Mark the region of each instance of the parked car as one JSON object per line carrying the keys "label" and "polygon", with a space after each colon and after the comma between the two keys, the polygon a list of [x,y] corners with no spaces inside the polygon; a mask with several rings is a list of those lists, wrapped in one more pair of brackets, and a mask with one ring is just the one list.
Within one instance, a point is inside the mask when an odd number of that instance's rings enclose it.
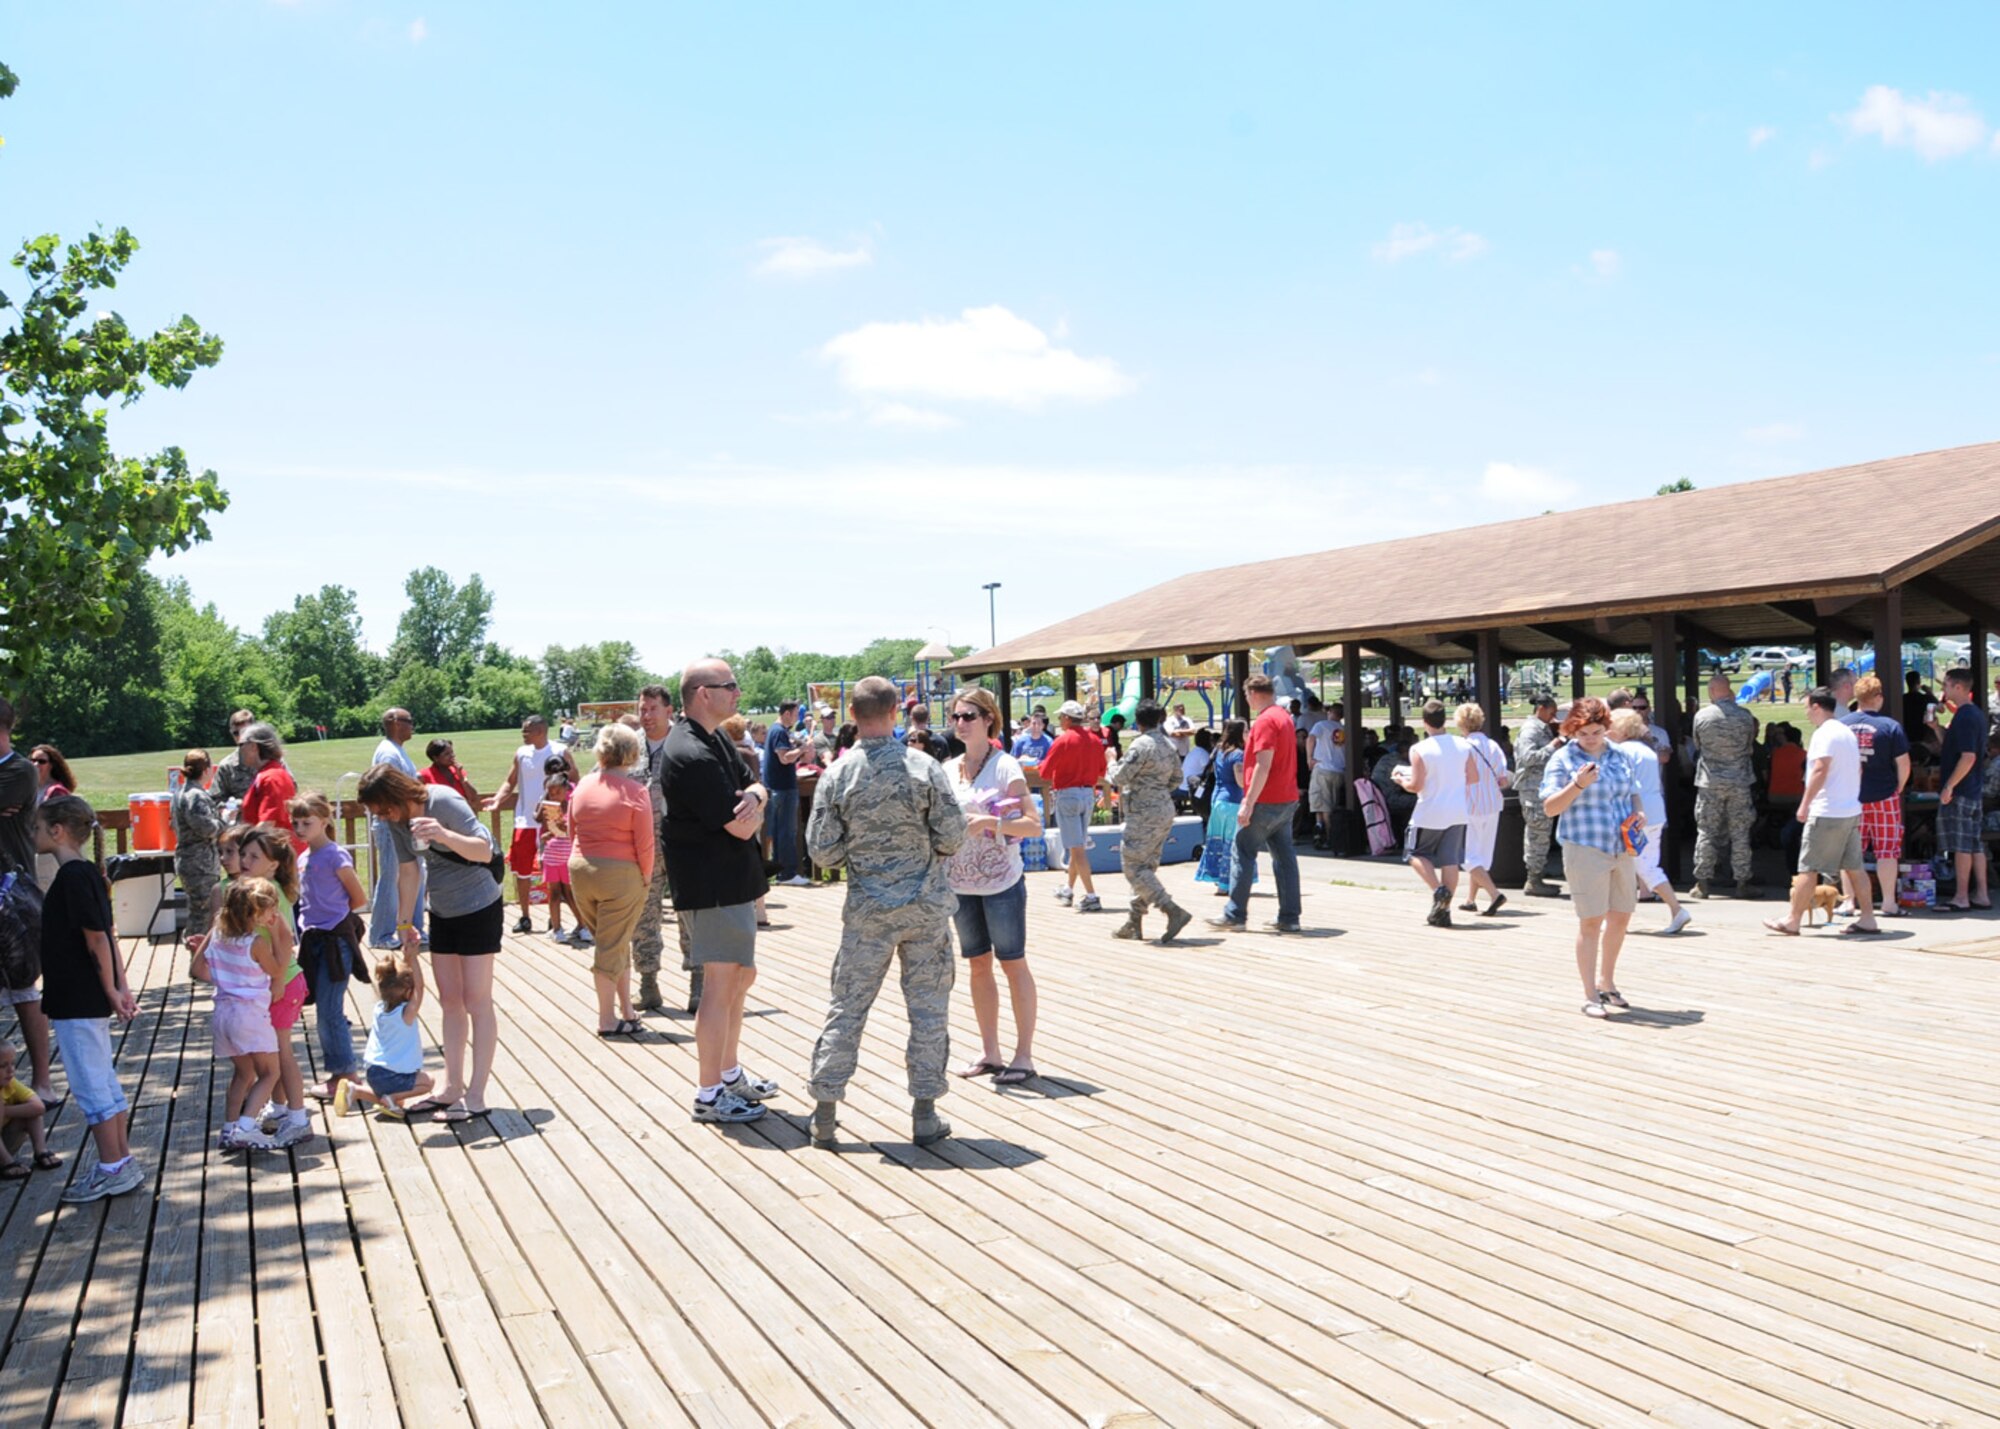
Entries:
{"label": "parked car", "polygon": [[[1754,647],[1744,651],[1743,666],[1753,670],[1780,670],[1788,666],[1796,666],[1801,660],[1801,652],[1790,647]],[[1805,663],[1810,663],[1810,656],[1804,656]]]}
{"label": "parked car", "polygon": [[1605,677],[1615,679],[1648,677],[1651,673],[1651,655],[1622,655],[1603,662],[1602,672]]}

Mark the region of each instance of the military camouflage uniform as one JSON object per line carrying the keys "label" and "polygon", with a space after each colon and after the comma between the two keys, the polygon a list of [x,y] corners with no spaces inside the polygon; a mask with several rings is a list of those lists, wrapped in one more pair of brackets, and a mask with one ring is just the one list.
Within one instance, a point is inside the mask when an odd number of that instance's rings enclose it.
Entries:
{"label": "military camouflage uniform", "polygon": [[1120,790],[1123,827],[1121,838],[1121,865],[1132,892],[1128,922],[1117,936],[1138,937],[1140,921],[1151,907],[1170,912],[1175,906],[1157,872],[1174,817],[1172,791],[1181,781],[1181,763],[1170,738],[1158,729],[1143,731],[1105,775],[1106,782]]}
{"label": "military camouflage uniform", "polygon": [[209,791],[217,807],[231,800],[240,800],[246,796],[256,773],[243,767],[237,752],[233,751],[215,766]]}
{"label": "military camouflage uniform", "polygon": [[812,1058],[810,1090],[816,1102],[838,1102],[855,1071],[860,1037],[893,955],[899,957],[910,1030],[906,1058],[910,1094],[919,1100],[939,1097],[947,1090],[948,1014],[956,962],[949,931],[956,900],[946,881],[946,862],[965,840],[966,819],[938,762],[883,735],[863,739],[820,780],[807,832],[807,848],[814,862],[823,867],[846,866],[848,884],[841,941],[833,962],[829,1011]]}
{"label": "military camouflage uniform", "polygon": [[1516,743],[1516,769],[1511,786],[1517,791],[1525,828],[1523,856],[1530,886],[1544,882],[1555,822],[1545,811],[1540,793],[1542,775],[1554,750],[1553,743],[1558,736],[1557,727],[1531,715]]}
{"label": "military camouflage uniform", "polygon": [[[664,838],[665,801],[659,777],[665,739],[656,750],[641,732],[641,753],[646,765],[641,780],[648,789],[652,807],[653,830],[656,844],[652,878],[633,938],[633,965],[639,976],[638,1004],[642,1010],[655,1010],[664,1005],[657,986],[663,948],[662,905],[668,894],[667,863]],[[685,967],[686,934],[682,938]]]}
{"label": "military camouflage uniform", "polygon": [[216,905],[216,891],[220,876],[218,839],[221,823],[215,802],[207,790],[189,785],[174,797],[171,808],[176,842],[174,866],[187,897],[188,909],[185,936],[205,934],[210,930]]}
{"label": "military camouflage uniform", "polygon": [[1729,841],[1731,868],[1740,885],[1751,881],[1751,833],[1754,817],[1752,756],[1758,729],[1757,717],[1731,699],[1709,704],[1699,711],[1693,724],[1693,738],[1698,757],[1695,779],[1697,839],[1694,860],[1696,879],[1702,884],[1714,879],[1723,840]]}

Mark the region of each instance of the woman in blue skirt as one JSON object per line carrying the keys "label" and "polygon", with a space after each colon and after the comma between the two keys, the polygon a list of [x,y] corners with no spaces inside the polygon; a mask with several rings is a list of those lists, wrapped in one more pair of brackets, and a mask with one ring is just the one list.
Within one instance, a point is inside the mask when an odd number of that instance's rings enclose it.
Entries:
{"label": "woman in blue skirt", "polygon": [[[1247,728],[1245,720],[1228,720],[1224,726],[1221,749],[1214,755],[1212,803],[1197,880],[1214,886],[1217,896],[1226,896],[1230,887],[1239,807],[1242,799],[1241,777]],[[1254,869],[1251,882],[1257,881]]]}

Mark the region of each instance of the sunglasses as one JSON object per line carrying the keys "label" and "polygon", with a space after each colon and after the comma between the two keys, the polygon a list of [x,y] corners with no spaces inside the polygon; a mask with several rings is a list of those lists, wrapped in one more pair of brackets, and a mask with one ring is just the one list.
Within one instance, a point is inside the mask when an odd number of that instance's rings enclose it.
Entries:
{"label": "sunglasses", "polygon": [[953,722],[964,723],[984,720],[985,716],[981,712],[973,711],[953,711],[950,717]]}
{"label": "sunglasses", "polygon": [[45,756],[38,756],[31,756],[31,762],[35,764],[44,765],[50,765],[50,760]]}
{"label": "sunglasses", "polygon": [[694,687],[698,690],[714,690],[737,691],[741,688],[739,682],[733,681],[725,683],[710,684]]}

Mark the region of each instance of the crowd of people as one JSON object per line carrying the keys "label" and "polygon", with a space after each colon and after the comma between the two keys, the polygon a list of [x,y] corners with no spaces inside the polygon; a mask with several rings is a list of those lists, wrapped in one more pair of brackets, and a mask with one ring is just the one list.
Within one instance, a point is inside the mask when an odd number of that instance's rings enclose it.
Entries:
{"label": "crowd of people", "polygon": [[[495,794],[482,799],[448,740],[431,739],[417,765],[409,712],[393,708],[357,797],[369,814],[375,886],[365,888],[323,794],[298,789],[275,728],[237,711],[226,758],[186,752],[171,807],[193,976],[211,985],[214,1054],[232,1063],[220,1150],[283,1150],[313,1135],[308,1098],[461,1122],[484,1115],[495,1047],[494,966],[506,929],[505,875],[516,876],[516,936],[536,932],[531,889],[543,889],[551,938],[590,949],[599,1036],[637,1037],[660,1009],[665,921],[675,923],[697,1043],[696,1122],[755,1121],[779,1085],[742,1065],[740,1037],[770,885],[810,887],[809,867],[840,872],[846,896],[825,1021],[808,1072],[814,1144],[838,1146],[838,1116],[871,1007],[894,962],[908,1009],[912,1136],[924,1145],[950,1133],[936,1106],[951,1072],[1007,1085],[1036,1077],[1024,849],[1037,840],[1062,853],[1056,902],[1086,915],[1102,909],[1090,859],[1115,801],[1119,863],[1130,896],[1113,938],[1175,941],[1193,921],[1158,872],[1181,813],[1197,816],[1196,882],[1224,900],[1210,928],[1242,929],[1266,857],[1277,889],[1271,933],[1302,931],[1297,836],[1342,853],[1360,827],[1376,853],[1397,842],[1428,895],[1427,921],[1449,927],[1454,910],[1490,918],[1508,901],[1492,876],[1501,810],[1510,789],[1522,810],[1528,895],[1547,896],[1550,841],[1560,848],[1586,1016],[1626,1009],[1616,965],[1640,899],[1658,899],[1675,934],[1692,920],[1661,860],[1670,833],[1693,822],[1694,898],[1714,896],[1723,860],[1746,895],[1758,822],[1776,808],[1793,831],[1771,830],[1794,868],[1787,911],[1764,926],[1790,936],[1831,885],[1862,937],[1896,914],[1906,790],[1928,783],[1938,792],[1937,846],[1954,867],[1952,907],[1989,907],[1985,846],[2000,798],[2000,748],[1965,670],[1948,671],[1939,701],[1912,675],[1897,720],[1877,679],[1841,671],[1807,696],[1808,743],[1783,724],[1763,730],[1720,675],[1678,735],[1655,724],[1643,690],[1557,704],[1543,695],[1516,736],[1473,703],[1424,702],[1421,733],[1349,727],[1341,704],[1280,706],[1269,677],[1253,675],[1242,690],[1251,718],[1207,726],[1145,698],[1130,717],[1096,721],[1073,699],[1013,725],[989,691],[968,685],[945,701],[944,730],[882,678],[853,686],[846,725],[832,708],[785,703],[768,725],[745,721],[730,667],[702,660],[594,736],[589,774],[534,715]],[[45,1141],[54,1048],[96,1141],[97,1166],[64,1193],[72,1202],[125,1193],[145,1179],[130,1151],[108,1024],[134,1016],[104,880],[87,854],[96,818],[58,749],[13,750],[13,708],[0,699],[0,870],[43,887],[40,985],[0,990],[19,1018],[29,1063],[25,1082],[0,1046],[0,1179],[61,1166]],[[959,1067],[948,1068],[949,999],[963,961],[981,1047]],[[442,1078],[428,1075],[418,1016],[432,994],[440,1008]],[[374,992],[365,1049],[357,1057],[346,1002],[354,978]],[[294,1034],[312,1007],[321,1077],[306,1085]],[[800,772],[818,776],[809,819],[800,819]],[[506,848],[482,817],[512,813]],[[1012,1014],[1012,1047],[1001,1040],[1001,980]]]}

